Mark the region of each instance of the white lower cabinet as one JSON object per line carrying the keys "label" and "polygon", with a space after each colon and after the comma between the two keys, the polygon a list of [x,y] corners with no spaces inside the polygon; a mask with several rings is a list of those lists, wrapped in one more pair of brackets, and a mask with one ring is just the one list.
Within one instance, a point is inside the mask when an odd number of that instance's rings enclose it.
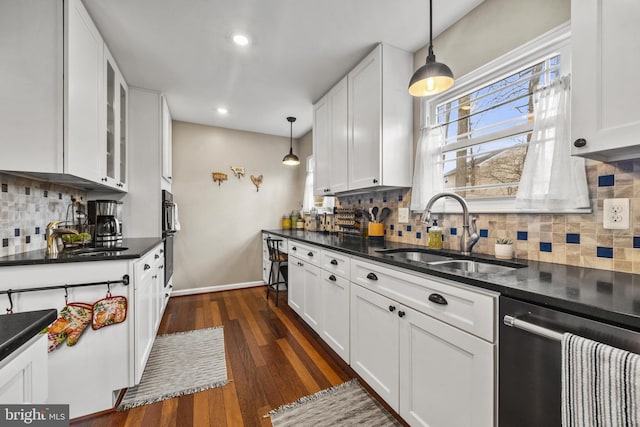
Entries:
{"label": "white lower cabinet", "polygon": [[349,308],[349,280],[321,269],[320,294],[320,334],[322,338],[344,361],[349,362]]}
{"label": "white lower cabinet", "polygon": [[496,306],[497,294],[452,281],[372,262],[366,259],[291,241],[289,264],[289,304],[320,336],[326,343],[356,371],[369,386],[412,426],[437,427],[490,427],[495,425]]}
{"label": "white lower cabinet", "polygon": [[474,426],[484,426],[489,427],[494,425],[494,345],[409,308],[399,307],[398,314],[405,313],[399,322],[400,336],[400,378],[400,416],[412,426],[444,426],[451,427]]}
{"label": "white lower cabinet", "polygon": [[321,313],[321,285],[320,268],[308,261],[295,257],[290,256],[288,263],[288,272],[289,276],[288,281],[289,288],[288,293],[288,303],[316,332],[320,333]]}
{"label": "white lower cabinet", "polygon": [[154,342],[156,334],[162,318],[164,306],[164,257],[162,256],[163,244],[161,243],[134,264],[135,279],[134,296],[134,329],[134,383],[139,384]]}
{"label": "white lower cabinet", "polygon": [[47,402],[48,387],[47,334],[38,334],[19,348],[0,363],[0,403],[5,404],[43,404]]}
{"label": "white lower cabinet", "polygon": [[351,366],[393,409],[399,413],[399,329],[398,304],[391,299],[351,283]]}
{"label": "white lower cabinet", "polygon": [[302,262],[293,257],[289,257],[288,264],[288,304],[298,315],[302,316],[303,312],[304,298],[304,270]]}

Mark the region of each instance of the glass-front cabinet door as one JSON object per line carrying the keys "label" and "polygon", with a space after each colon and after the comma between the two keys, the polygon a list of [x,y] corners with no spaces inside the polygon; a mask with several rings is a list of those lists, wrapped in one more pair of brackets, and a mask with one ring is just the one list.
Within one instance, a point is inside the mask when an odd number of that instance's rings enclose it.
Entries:
{"label": "glass-front cabinet door", "polygon": [[127,169],[126,165],[127,155],[127,115],[128,87],[113,58],[105,46],[105,87],[106,115],[104,164],[102,181],[107,185],[125,191],[127,190]]}

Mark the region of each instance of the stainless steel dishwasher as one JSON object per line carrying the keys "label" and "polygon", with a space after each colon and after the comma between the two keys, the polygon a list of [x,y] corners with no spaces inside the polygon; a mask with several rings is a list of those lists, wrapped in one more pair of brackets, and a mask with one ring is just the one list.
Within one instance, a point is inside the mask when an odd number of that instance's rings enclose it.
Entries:
{"label": "stainless steel dishwasher", "polygon": [[640,332],[626,329],[506,297],[500,297],[499,320],[499,379],[498,426],[503,427],[548,427],[561,426],[561,340],[563,332],[568,332],[632,352],[640,353]]}

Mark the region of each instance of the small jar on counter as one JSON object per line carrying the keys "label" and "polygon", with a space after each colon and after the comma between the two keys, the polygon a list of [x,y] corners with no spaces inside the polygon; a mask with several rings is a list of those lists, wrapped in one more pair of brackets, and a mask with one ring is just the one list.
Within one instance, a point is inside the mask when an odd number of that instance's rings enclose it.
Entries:
{"label": "small jar on counter", "polygon": [[291,217],[290,217],[287,215],[283,215],[282,222],[282,229],[286,229],[284,230],[290,229],[292,228],[292,224]]}

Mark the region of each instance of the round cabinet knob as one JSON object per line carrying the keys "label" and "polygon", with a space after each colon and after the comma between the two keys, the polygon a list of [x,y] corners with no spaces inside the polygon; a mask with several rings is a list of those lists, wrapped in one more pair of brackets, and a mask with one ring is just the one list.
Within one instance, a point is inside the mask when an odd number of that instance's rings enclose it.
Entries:
{"label": "round cabinet knob", "polygon": [[396,307],[391,305],[388,307],[388,308],[390,312],[392,312],[396,310]]}
{"label": "round cabinet knob", "polygon": [[401,318],[405,316],[407,314],[403,311],[399,311],[398,314],[399,317]]}
{"label": "round cabinet knob", "polygon": [[378,179],[375,179],[374,177],[373,182],[375,184],[379,183],[378,182]]}
{"label": "round cabinet knob", "polygon": [[293,251],[297,251],[297,247],[293,246],[292,249]]}
{"label": "round cabinet knob", "polygon": [[579,138],[575,140],[573,144],[574,144],[575,147],[580,148],[586,146],[587,142],[586,139],[582,138]]}

